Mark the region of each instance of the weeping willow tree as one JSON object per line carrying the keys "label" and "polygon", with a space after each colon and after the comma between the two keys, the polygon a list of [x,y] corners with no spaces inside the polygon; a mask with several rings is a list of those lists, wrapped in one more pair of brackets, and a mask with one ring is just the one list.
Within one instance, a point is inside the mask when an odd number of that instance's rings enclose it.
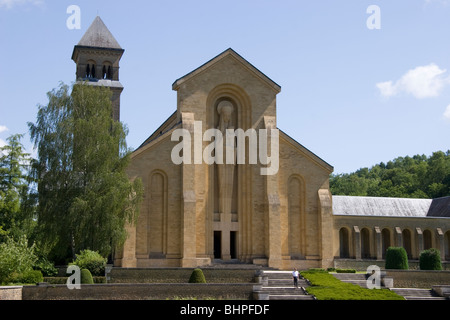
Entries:
{"label": "weeping willow tree", "polygon": [[127,130],[123,123],[112,119],[111,91],[107,88],[90,86],[85,84],[76,84],[71,87],[63,84],[48,93],[48,105],[39,106],[36,123],[28,123],[31,139],[38,151],[38,158],[32,170],[38,182],[38,227],[42,245],[51,249],[54,259],[61,261],[65,259],[74,258],[75,254],[85,249],[97,251],[105,257],[123,244],[127,236],[125,225],[136,222],[139,205],[143,195],[142,184],[139,178],[131,182],[126,173],[130,152],[127,148],[126,141]]}

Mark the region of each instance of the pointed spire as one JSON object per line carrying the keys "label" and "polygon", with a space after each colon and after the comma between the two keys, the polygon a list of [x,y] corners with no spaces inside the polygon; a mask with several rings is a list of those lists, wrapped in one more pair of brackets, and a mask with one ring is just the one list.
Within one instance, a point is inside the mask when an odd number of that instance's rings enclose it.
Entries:
{"label": "pointed spire", "polygon": [[81,39],[78,44],[79,46],[100,47],[105,48],[122,49],[117,41],[108,29],[102,20],[98,15],[94,20],[91,25]]}

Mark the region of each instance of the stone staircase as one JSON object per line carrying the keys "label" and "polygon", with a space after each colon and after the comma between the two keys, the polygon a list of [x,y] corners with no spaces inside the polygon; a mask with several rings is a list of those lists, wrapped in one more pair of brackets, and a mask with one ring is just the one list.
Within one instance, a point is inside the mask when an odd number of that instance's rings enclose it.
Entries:
{"label": "stone staircase", "polygon": [[292,276],[292,271],[261,270],[257,278],[259,284],[254,286],[253,294],[255,299],[260,300],[315,300],[314,296],[307,294],[305,287],[309,286],[306,280],[301,277],[298,281],[298,288],[294,287]]}
{"label": "stone staircase", "polygon": [[367,288],[366,274],[360,273],[333,273],[333,276],[343,282],[346,282],[358,285],[362,287],[363,288]]}
{"label": "stone staircase", "polygon": [[[405,288],[391,288],[389,289],[408,300],[446,300],[448,298],[437,295],[433,290],[429,289]],[[333,274],[336,278],[342,281],[358,285],[363,288],[367,288],[366,274],[358,273],[337,273]]]}
{"label": "stone staircase", "polygon": [[436,294],[433,290],[429,289],[407,288],[392,288],[391,290],[398,294],[399,295],[403,296],[406,300],[448,300],[448,298],[446,297],[442,297]]}

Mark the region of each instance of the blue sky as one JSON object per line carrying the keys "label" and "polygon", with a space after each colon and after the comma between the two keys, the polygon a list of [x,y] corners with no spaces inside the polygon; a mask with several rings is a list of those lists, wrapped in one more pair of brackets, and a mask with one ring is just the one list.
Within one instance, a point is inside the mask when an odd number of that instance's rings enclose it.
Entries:
{"label": "blue sky", "polygon": [[[71,84],[75,79],[75,65],[71,58],[72,50],[98,14],[125,50],[121,61],[120,80],[125,87],[121,99],[121,120],[129,127],[128,146],[136,149],[176,108],[176,92],[170,88],[174,81],[230,47],[237,52],[283,88],[277,99],[278,127],[334,167],[336,173],[350,172],[401,156],[420,154],[430,155],[436,150],[450,150],[450,0],[408,0],[276,1],[272,0],[206,1],[102,1],[0,0],[0,145],[12,134],[25,132],[24,145],[31,151],[27,122],[35,122],[38,104],[47,104],[46,93],[62,83]],[[66,12],[69,5],[78,5],[81,11],[81,28],[70,30],[65,24],[70,15]],[[371,5],[377,5],[380,10],[380,29],[368,29],[366,22],[372,15],[365,10]]]}

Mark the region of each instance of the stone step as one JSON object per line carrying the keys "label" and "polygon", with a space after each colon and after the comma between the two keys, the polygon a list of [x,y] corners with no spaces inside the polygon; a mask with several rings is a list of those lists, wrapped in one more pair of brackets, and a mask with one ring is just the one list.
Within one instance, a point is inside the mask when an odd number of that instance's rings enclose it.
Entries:
{"label": "stone step", "polygon": [[340,280],[366,280],[366,274],[362,273],[332,273],[334,277],[335,277]]}
{"label": "stone step", "polygon": [[[281,286],[292,287],[293,285],[293,280],[292,278],[290,279],[268,279],[268,285],[271,286]],[[308,282],[304,279],[299,279],[298,282],[298,286],[308,286]]]}
{"label": "stone step", "polygon": [[304,279],[300,277],[298,284],[299,288],[295,288],[294,285],[292,275],[292,271],[264,270],[261,275],[267,278],[267,286],[260,288],[259,293],[268,296],[269,300],[314,300],[314,296],[308,295],[304,288],[308,286],[308,282]]}
{"label": "stone step", "polygon": [[403,289],[398,289],[396,288],[392,290],[400,294],[414,296],[433,296],[431,290],[425,289],[407,289],[409,288]]}
{"label": "stone step", "polygon": [[405,288],[392,288],[391,290],[403,297],[407,300],[447,300],[447,298],[445,297],[441,297],[436,294],[430,289]]}
{"label": "stone step", "polygon": [[269,298],[269,300],[315,300],[313,296],[311,295],[270,295]]}
{"label": "stone step", "polygon": [[345,282],[353,284],[358,285],[363,288],[367,288],[367,281],[366,274],[360,273],[333,273],[333,276],[343,282]]}
{"label": "stone step", "polygon": [[263,273],[263,275],[268,277],[270,279],[291,279],[292,281],[292,272],[290,271],[270,271],[264,270]]}
{"label": "stone step", "polygon": [[305,293],[303,287],[297,287],[299,288],[291,287],[262,287],[262,291],[269,292],[274,292],[276,291],[281,292],[304,293]]}
{"label": "stone step", "polygon": [[353,284],[358,285],[363,288],[367,288],[367,281],[365,280],[340,280],[343,282],[349,283]]}

